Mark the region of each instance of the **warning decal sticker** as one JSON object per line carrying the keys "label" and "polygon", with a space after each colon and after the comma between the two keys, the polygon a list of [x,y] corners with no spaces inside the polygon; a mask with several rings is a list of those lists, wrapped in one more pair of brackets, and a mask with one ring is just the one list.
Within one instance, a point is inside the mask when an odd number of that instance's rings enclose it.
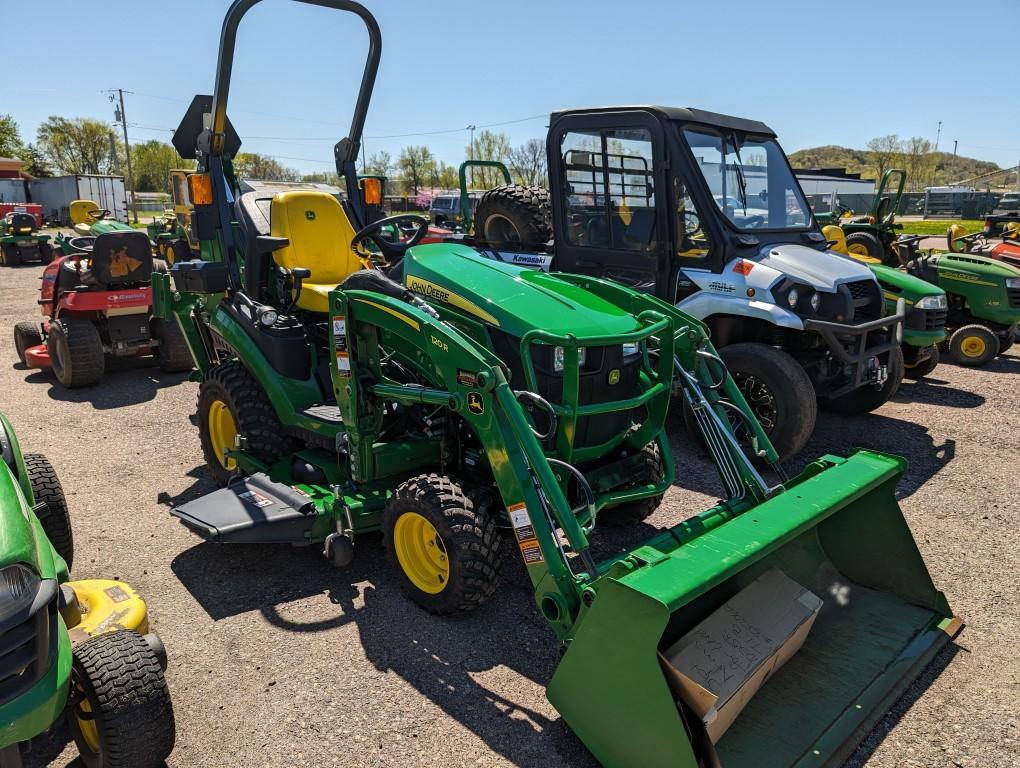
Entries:
{"label": "warning decal sticker", "polygon": [[338,374],[343,377],[350,377],[351,371],[349,354],[343,351],[337,350],[336,355],[337,366]]}
{"label": "warning decal sticker", "polygon": [[536,537],[534,528],[526,506],[523,502],[509,506],[507,509],[510,521],[515,533],[525,565],[544,562],[544,557]]}
{"label": "warning decal sticker", "polygon": [[247,503],[259,508],[265,507],[274,504],[272,500],[255,491],[246,491],[248,492],[238,494],[238,498]]}

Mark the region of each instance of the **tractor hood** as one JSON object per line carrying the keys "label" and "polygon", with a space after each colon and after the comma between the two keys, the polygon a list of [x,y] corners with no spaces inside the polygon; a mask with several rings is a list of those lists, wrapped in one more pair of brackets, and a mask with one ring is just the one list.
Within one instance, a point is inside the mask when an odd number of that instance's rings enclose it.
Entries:
{"label": "tractor hood", "polygon": [[831,292],[837,285],[847,282],[874,279],[872,272],[864,265],[850,258],[831,251],[820,251],[800,244],[782,244],[765,247],[761,251],[755,261],[798,281],[807,283],[816,290]]}
{"label": "tractor hood", "polygon": [[1005,262],[974,254],[960,254],[947,252],[940,254],[938,262],[939,271],[955,271],[995,280],[1003,280],[1007,278],[1020,278],[1020,269]]}
{"label": "tractor hood", "polygon": [[868,264],[869,268],[875,275],[883,286],[891,286],[897,294],[913,303],[922,298],[927,296],[943,294],[943,290],[931,283],[897,269],[878,264]]}
{"label": "tractor hood", "polygon": [[625,334],[641,327],[631,314],[585,290],[541,271],[484,258],[467,246],[443,243],[423,245],[409,250],[405,259],[404,283],[411,290],[435,304],[443,304],[516,337],[536,327],[559,335],[570,333],[578,337]]}

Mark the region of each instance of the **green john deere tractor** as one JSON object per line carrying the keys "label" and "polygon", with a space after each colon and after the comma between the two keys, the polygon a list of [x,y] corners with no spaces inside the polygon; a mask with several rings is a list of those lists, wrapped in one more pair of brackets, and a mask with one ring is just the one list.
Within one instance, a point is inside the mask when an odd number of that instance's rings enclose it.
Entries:
{"label": "green john deere tractor", "polygon": [[173,710],[163,673],[167,658],[160,638],[150,632],[146,604],[127,583],[103,579],[69,581],[73,553],[73,535],[64,493],[52,465],[41,454],[23,454],[10,422],[0,414],[0,768],[21,768],[20,744],[36,737],[65,715],[85,768],[159,768],[174,746],[175,732]]}
{"label": "green john deere tractor", "polygon": [[[608,766],[787,766],[803,758],[816,765],[838,765],[960,626],[929,576],[893,495],[904,461],[869,451],[817,459],[796,477],[768,484],[734,437],[738,424],[750,432],[758,457],[775,467],[776,453],[715,351],[702,324],[654,296],[599,278],[543,272],[487,259],[460,243],[417,245],[428,224],[421,216],[365,221],[355,163],[381,50],[381,32],[369,11],[350,0],[301,0],[358,15],[369,31],[369,54],[350,133],[336,145],[337,168],[348,192],[343,207],[332,196],[306,191],[240,194],[232,165],[240,143],[226,116],[235,31],[254,0],[236,0],[223,23],[214,96],[196,96],[173,140],[179,154],[199,161],[190,183],[202,260],[176,264],[172,276],[154,275],[156,312],[183,328],[201,372],[198,422],[207,464],[223,488],[173,509],[173,514],[204,538],[225,543],[265,542],[318,546],[337,567],[350,563],[359,534],[382,530],[395,577],[413,601],[435,614],[465,614],[497,596],[501,547],[517,550],[531,579],[536,607],[557,636],[562,659],[549,685],[548,697],[600,762]],[[658,655],[763,573],[778,568],[825,600],[803,647],[759,692],[716,744],[669,682]],[[597,563],[590,544],[601,523],[635,521],[657,508],[676,467],[663,426],[674,385],[692,408],[725,490],[725,500],[627,551]],[[397,219],[414,223],[415,233],[401,242],[383,234]]]}
{"label": "green john deere tractor", "polygon": [[896,222],[895,217],[901,201],[906,181],[906,171],[899,169],[888,169],[883,173],[868,214],[854,215],[853,210],[835,208],[830,214],[815,214],[819,225],[835,224],[841,227],[846,236],[846,245],[851,255],[868,257],[882,261],[896,253],[894,245],[898,230],[902,229],[902,225]]}
{"label": "green john deere tractor", "polygon": [[92,246],[96,237],[103,233],[122,231],[135,231],[132,227],[111,217],[111,211],[100,208],[98,204],[91,200],[74,200],[69,207],[69,216],[73,225],[74,233],[69,236],[59,232],[55,239],[55,245],[63,256],[84,252]]}
{"label": "green john deere tractor", "polygon": [[50,243],[50,236],[37,233],[36,218],[29,213],[15,211],[7,214],[0,220],[0,266],[16,266],[28,262],[36,262],[47,264],[53,259],[53,247]]}
{"label": "green john deere tractor", "polygon": [[163,214],[147,227],[150,240],[154,243],[157,255],[171,266],[178,261],[190,260],[198,253],[198,244],[191,230],[192,207],[188,195],[187,175],[192,172],[187,169],[173,169],[170,173],[172,208],[167,210]]}

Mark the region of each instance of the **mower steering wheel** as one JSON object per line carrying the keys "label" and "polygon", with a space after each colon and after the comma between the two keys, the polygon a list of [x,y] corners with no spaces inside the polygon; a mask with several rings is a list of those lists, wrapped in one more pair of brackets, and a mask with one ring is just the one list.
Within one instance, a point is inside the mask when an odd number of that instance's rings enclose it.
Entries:
{"label": "mower steering wheel", "polygon": [[87,215],[97,220],[102,220],[109,216],[112,212],[108,209],[100,209],[96,208],[98,209],[93,209],[87,212]]}
{"label": "mower steering wheel", "polygon": [[[371,254],[364,251],[361,247],[366,240],[371,239],[379,249],[386,260],[390,265],[402,259],[408,249],[418,244],[427,233],[429,225],[428,219],[420,215],[414,214],[402,214],[380,219],[366,226],[356,233],[352,239],[351,248],[367,267],[371,262]],[[402,221],[410,221],[417,225],[416,231],[407,239],[399,242],[393,242],[382,236],[382,230],[389,226],[394,226],[400,232],[399,224]]]}

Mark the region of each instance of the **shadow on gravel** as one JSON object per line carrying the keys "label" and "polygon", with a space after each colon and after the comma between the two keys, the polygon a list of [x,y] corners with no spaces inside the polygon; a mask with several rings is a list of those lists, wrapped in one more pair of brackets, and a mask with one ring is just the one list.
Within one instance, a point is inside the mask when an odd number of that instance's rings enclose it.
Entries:
{"label": "shadow on gravel", "polygon": [[[34,739],[27,745],[22,746],[23,768],[85,768],[84,763],[76,756],[69,761],[57,760],[68,745],[74,745],[71,733],[64,719],[60,717],[51,729]],[[166,763],[161,763],[161,768],[166,768]]]}
{"label": "shadow on gravel", "polygon": [[[88,403],[98,410],[108,410],[147,402],[154,399],[159,389],[174,386],[188,379],[188,373],[164,373],[155,367],[151,358],[135,358],[137,359],[108,360],[105,375],[95,386],[78,389],[68,389],[59,384],[49,371],[34,369],[24,377],[26,383],[35,385],[44,384],[49,385],[48,395],[53,400],[75,403]],[[19,370],[28,370],[19,363],[13,367]]]}
{"label": "shadow on gravel", "polygon": [[962,649],[956,642],[952,642],[938,654],[921,675],[875,726],[866,738],[844,764],[843,768],[863,768],[874,752],[903,717],[937,679]]}
{"label": "shadow on gravel", "polygon": [[[485,686],[486,672],[504,666],[544,688],[558,663],[555,639],[538,614],[527,575],[514,553],[504,553],[502,583],[493,599],[475,613],[454,620],[430,615],[411,602],[399,589],[396,572],[389,565],[379,536],[359,536],[354,562],[342,571],[329,566],[314,547],[303,551],[281,546],[224,546],[202,543],[178,555],[171,564],[173,572],[213,620],[258,610],[270,625],[291,633],[320,633],[355,624],[365,656],[378,671],[396,674],[513,764],[527,768],[566,763],[584,768],[597,765],[563,722]],[[313,621],[294,621],[293,611],[285,613],[287,604],[325,593],[333,607],[324,612],[316,604]],[[524,702],[535,695],[528,689],[519,698]]]}
{"label": "shadow on gravel", "polygon": [[893,402],[920,403],[947,407],[969,409],[980,407],[987,399],[983,396],[957,387],[949,386],[949,381],[929,377],[918,381],[905,381],[893,398]]}

